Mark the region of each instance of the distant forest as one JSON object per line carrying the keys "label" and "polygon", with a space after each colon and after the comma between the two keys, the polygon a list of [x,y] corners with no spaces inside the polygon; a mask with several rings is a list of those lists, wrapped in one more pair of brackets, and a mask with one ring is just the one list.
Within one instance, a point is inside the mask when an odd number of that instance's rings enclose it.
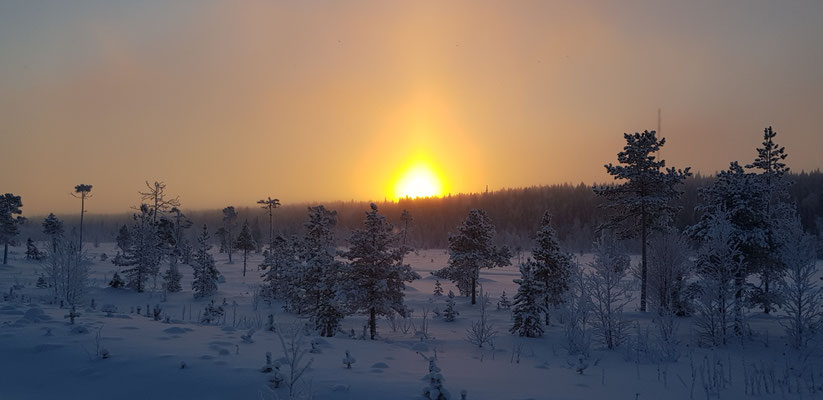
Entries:
{"label": "distant forest", "polygon": [[[582,183],[577,185],[565,184],[500,190],[483,193],[450,195],[440,198],[402,199],[398,202],[376,202],[380,210],[398,229],[403,228],[400,216],[405,208],[413,217],[407,243],[418,249],[446,248],[448,235],[466,216],[471,208],[484,209],[496,225],[498,241],[515,249],[531,249],[533,236],[537,229],[543,213],[547,210],[554,215],[553,221],[560,239],[569,251],[586,252],[594,239],[596,228],[605,215],[598,205],[602,200],[595,195],[591,186]],[[806,231],[823,238],[823,172],[818,170],[811,172],[791,173],[790,177],[794,182],[790,190]],[[95,215],[92,204],[86,205],[92,212],[86,214],[85,237],[92,243],[113,242],[118,230],[122,225],[131,223],[131,212],[121,214]],[[337,240],[344,246],[351,230],[362,226],[365,213],[369,208],[369,201],[336,201],[323,203],[327,208],[338,211]],[[695,210],[700,201],[698,190],[712,182],[714,176],[695,175],[686,180],[682,188],[684,193],[678,201],[681,208],[674,223],[680,229],[695,223],[699,216]],[[307,206],[316,204],[285,204],[274,212],[274,231],[285,235],[300,234],[307,219]],[[261,242],[267,241],[268,221],[265,211],[255,206],[233,204],[238,210],[240,224],[247,219]],[[207,224],[212,232],[222,226],[222,210],[186,211],[183,203],[184,211],[196,227]],[[45,216],[29,216],[19,237],[45,241],[40,225]],[[70,227],[78,225],[79,215],[57,215]],[[199,230],[190,228],[189,234],[193,235]],[[817,250],[823,250],[823,244]]]}

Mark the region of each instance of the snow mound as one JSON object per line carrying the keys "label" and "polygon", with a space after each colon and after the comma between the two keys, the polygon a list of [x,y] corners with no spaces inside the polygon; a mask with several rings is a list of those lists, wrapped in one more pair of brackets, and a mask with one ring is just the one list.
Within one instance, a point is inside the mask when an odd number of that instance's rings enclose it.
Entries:
{"label": "snow mound", "polygon": [[429,351],[429,347],[427,343],[423,342],[417,342],[411,346],[411,349],[415,351],[422,352],[427,352]]}
{"label": "snow mound", "polygon": [[43,310],[37,307],[33,307],[26,311],[24,315],[17,323],[37,323],[45,321],[51,320],[52,318],[45,314]]}
{"label": "snow mound", "polygon": [[181,334],[189,332],[183,328],[179,327],[172,327],[164,330],[163,332],[169,334]]}
{"label": "snow mound", "polygon": [[70,333],[75,334],[88,334],[89,332],[88,328],[86,326],[82,325],[77,325],[79,326],[74,326],[70,331]]}
{"label": "snow mound", "polygon": [[371,366],[371,368],[384,369],[389,368],[389,365],[383,362],[377,362]]}

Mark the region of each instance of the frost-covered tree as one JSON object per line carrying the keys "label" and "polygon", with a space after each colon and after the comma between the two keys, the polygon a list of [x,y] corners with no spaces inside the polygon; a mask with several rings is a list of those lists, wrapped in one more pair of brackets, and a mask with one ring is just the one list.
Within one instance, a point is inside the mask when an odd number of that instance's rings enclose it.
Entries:
{"label": "frost-covered tree", "polygon": [[306,231],[302,241],[299,256],[301,262],[299,278],[297,286],[301,288],[303,295],[303,304],[299,308],[310,314],[315,323],[315,328],[323,336],[331,337],[335,334],[343,317],[347,312],[347,296],[349,292],[348,279],[349,272],[346,264],[335,259],[338,252],[335,247],[334,234],[333,230],[337,222],[337,213],[320,205],[308,208],[309,221],[305,225]]}
{"label": "frost-covered tree", "polygon": [[518,290],[515,296],[512,310],[514,325],[510,328],[510,332],[520,336],[531,337],[537,337],[542,336],[543,332],[542,319],[546,312],[545,283],[535,277],[535,271],[538,267],[537,263],[530,259],[528,259],[523,263],[519,265],[521,278],[513,280],[518,286]]}
{"label": "frost-covered tree", "polygon": [[788,225],[794,220],[796,212],[790,198],[789,189],[792,183],[786,174],[790,171],[784,161],[787,157],[785,148],[775,143],[774,139],[778,133],[769,127],[764,129],[762,147],[757,148],[758,155],[752,164],[747,164],[746,168],[754,169],[759,179],[762,190],[764,204],[760,210],[762,214],[761,219],[765,221],[763,244],[763,251],[757,252],[761,255],[756,269],[761,279],[761,285],[753,294],[754,303],[759,304],[765,313],[769,313],[774,307],[780,304],[779,294],[771,289],[774,283],[780,281],[782,274],[786,267],[780,256],[782,246],[786,244],[788,232],[792,229]]}
{"label": "frost-covered tree", "polygon": [[174,222],[174,244],[173,255],[182,263],[186,264],[190,261],[192,249],[190,244],[186,238],[187,235],[185,233],[193,224],[177,206],[170,209],[171,218]]}
{"label": "frost-covered tree", "polygon": [[166,271],[163,276],[163,280],[164,290],[171,293],[180,292],[182,289],[181,281],[182,275],[179,270],[178,266],[176,262],[172,262]]}
{"label": "frost-covered tree", "polygon": [[246,221],[243,226],[235,241],[234,246],[238,250],[242,251],[243,255],[243,276],[245,277],[246,273],[246,269],[247,263],[248,253],[255,250],[257,246],[252,236],[249,226],[248,222]]}
{"label": "frost-covered tree", "polygon": [[126,275],[127,286],[139,292],[145,291],[148,278],[159,274],[159,267],[163,253],[162,246],[157,231],[156,226],[153,222],[153,211],[145,204],[140,206],[140,213],[133,215],[134,224],[131,231],[132,236],[129,246],[123,254],[118,254],[113,261],[115,265],[128,268],[122,271]]}
{"label": "frost-covered tree", "polygon": [[209,241],[211,238],[208,231],[208,227],[204,224],[202,232],[198,239],[197,248],[193,258],[192,266],[193,270],[193,277],[192,288],[195,298],[209,297],[217,293],[217,284],[219,273],[215,266],[215,262],[209,251],[211,247]]}
{"label": "frost-covered tree", "polygon": [[266,209],[269,219],[269,249],[273,248],[274,241],[273,226],[273,213],[274,209],[279,208],[281,204],[280,203],[279,199],[268,197],[267,199],[259,200],[258,199],[257,204],[261,204],[261,208]]}
{"label": "frost-covered tree", "polygon": [[350,283],[356,290],[351,298],[352,309],[368,313],[370,336],[373,341],[376,335],[376,316],[388,316],[395,312],[404,317],[410,313],[404,303],[405,282],[410,282],[421,277],[408,265],[403,263],[404,256],[410,249],[399,244],[398,235],[393,232],[393,227],[384,216],[379,214],[377,204],[371,203],[371,211],[367,211],[363,229],[357,229],[352,232],[349,250],[341,254],[350,264]]}
{"label": "frost-covered tree", "polygon": [[423,389],[423,398],[426,400],[451,400],[451,396],[447,389],[443,388],[444,379],[441,373],[441,369],[436,364],[435,358],[429,358],[429,373],[422,379],[429,384]]}
{"label": "frost-covered tree", "polygon": [[454,293],[450,290],[447,297],[446,302],[446,307],[442,313],[445,322],[451,322],[455,321],[457,316],[459,313],[456,309],[456,304],[454,299],[455,297]]}
{"label": "frost-covered tree", "polygon": [[512,306],[511,302],[506,294],[505,290],[504,289],[498,301],[497,305],[497,309],[500,310],[509,310]]}
{"label": "frost-covered tree", "polygon": [[125,254],[128,250],[132,243],[132,237],[127,225],[123,225],[119,230],[115,240],[118,250],[121,254]]}
{"label": "frost-covered tree", "polygon": [[482,349],[485,344],[493,344],[493,340],[497,336],[498,332],[495,324],[490,321],[488,317],[487,310],[491,302],[490,297],[488,293],[483,293],[481,285],[480,293],[479,312],[479,318],[471,323],[470,327],[466,329],[466,340]]}
{"label": "frost-covered tree", "polygon": [[691,307],[687,292],[687,285],[692,272],[691,253],[687,237],[674,231],[668,231],[657,236],[651,240],[649,251],[648,281],[649,299],[650,304],[656,309],[659,315],[675,314],[680,316],[691,315]]}
{"label": "frost-covered tree", "polygon": [[729,330],[742,331],[742,311],[741,304],[735,301],[736,286],[735,282],[744,268],[743,257],[733,223],[730,220],[731,215],[720,207],[709,215],[711,219],[705,221],[706,225],[697,257],[695,268],[698,280],[699,292],[696,303],[698,314],[696,325],[703,340],[713,345],[726,344],[729,334]]}
{"label": "frost-covered tree", "polygon": [[159,218],[165,215],[181,205],[178,197],[170,198],[166,193],[166,183],[156,181],[152,184],[145,180],[147,191],[137,191],[141,196],[141,201],[148,205],[152,212],[153,217],[152,222],[156,223]]}
{"label": "frost-covered tree", "polygon": [[613,349],[623,343],[626,337],[628,327],[628,323],[623,316],[623,310],[630,300],[630,284],[626,279],[630,265],[630,259],[618,242],[617,238],[605,231],[594,245],[594,259],[589,265],[591,270],[586,277],[587,291],[590,295],[594,334],[600,338],[606,348]]}
{"label": "frost-covered tree", "polygon": [[745,172],[737,162],[731,162],[728,170],[721,171],[709,186],[702,188],[699,192],[704,204],[698,207],[701,217],[699,221],[687,231],[695,239],[705,242],[712,238],[707,237],[711,229],[715,229],[718,224],[728,224],[730,246],[741,252],[743,268],[734,268],[734,308],[740,312],[735,311],[735,334],[742,334],[742,311],[747,295],[747,287],[746,283],[748,276],[760,270],[764,260],[768,259],[766,239],[768,227],[768,222],[763,211],[765,203],[764,190],[761,179],[754,174]]}
{"label": "frost-covered tree", "polygon": [[84,219],[85,209],[85,200],[93,196],[90,193],[92,189],[92,185],[84,184],[80,184],[75,186],[75,192],[71,194],[76,198],[81,199],[81,209],[80,218],[79,233],[78,242],[79,240],[78,254],[82,253]]}
{"label": "frost-covered tree", "polygon": [[43,266],[43,270],[54,291],[55,299],[60,299],[71,305],[76,304],[82,300],[87,290],[87,284],[89,261],[87,257],[79,251],[79,244],[77,232],[73,231],[68,240],[58,240],[57,251],[51,252]]}
{"label": "frost-covered tree", "polygon": [[466,219],[457,229],[457,233],[450,233],[448,238],[450,255],[447,267],[434,272],[437,277],[448,279],[456,284],[461,294],[472,297],[472,304],[476,304],[476,290],[480,269],[506,266],[510,264],[511,253],[507,247],[497,247],[493,241],[495,233],[494,225],[484,211],[477,209],[472,209]]}
{"label": "frost-covered tree", "polygon": [[20,196],[16,196],[10,193],[5,193],[0,199],[0,241],[4,246],[3,264],[8,264],[8,247],[15,244],[15,237],[20,233],[19,226],[24,223],[26,219],[18,214],[22,214],[22,210],[20,209],[23,205]]}
{"label": "frost-covered tree", "polygon": [[665,143],[665,138],[658,139],[655,131],[645,131],[641,133],[625,134],[626,144],[622,152],[618,153],[618,165],[609,164],[605,165],[607,172],[617,180],[623,180],[623,184],[599,186],[594,187],[594,192],[608,201],[604,206],[612,212],[609,220],[599,228],[615,229],[622,238],[640,237],[641,242],[641,278],[640,311],[646,311],[647,293],[647,244],[649,235],[652,231],[667,225],[677,208],[672,201],[678,198],[681,193],[678,187],[691,173],[689,168],[682,170],[665,167],[665,161],[657,159],[656,154]]}
{"label": "frost-covered tree", "polygon": [[226,236],[224,238],[230,265],[232,262],[232,255],[234,248],[234,233],[237,223],[238,214],[233,206],[229,206],[222,209],[223,217],[223,227]]}
{"label": "frost-covered tree", "polygon": [[63,222],[56,217],[53,213],[50,213],[44,220],[42,224],[43,229],[43,233],[47,235],[51,243],[52,252],[55,252],[57,247],[58,241],[62,238],[64,233],[64,229]]}
{"label": "frost-covered tree", "polygon": [[43,258],[43,253],[37,248],[34,242],[31,238],[27,238],[26,245],[26,249],[25,256],[27,260],[39,261]]}
{"label": "frost-covered tree", "polygon": [[269,300],[276,299],[284,300],[288,308],[294,310],[292,305],[300,303],[303,296],[299,288],[300,277],[298,268],[297,250],[294,241],[278,235],[265,253],[264,261],[258,266],[263,272],[262,278],[261,293],[263,297]]}
{"label": "frost-covered tree", "polygon": [[787,268],[784,278],[781,282],[781,289],[783,297],[783,308],[787,314],[786,318],[780,321],[785,330],[788,341],[792,347],[799,349],[805,347],[814,336],[823,326],[823,309],[821,305],[823,298],[823,290],[817,285],[816,272],[816,253],[813,238],[803,233],[800,221],[795,220],[794,227],[785,245],[781,247],[781,259]]}
{"label": "frost-covered tree", "polygon": [[543,216],[542,222],[536,236],[536,245],[532,251],[534,279],[543,283],[544,292],[545,324],[549,325],[550,319],[549,310],[562,304],[564,295],[568,290],[572,260],[571,255],[561,250],[556,233],[552,225],[552,215],[547,211]]}

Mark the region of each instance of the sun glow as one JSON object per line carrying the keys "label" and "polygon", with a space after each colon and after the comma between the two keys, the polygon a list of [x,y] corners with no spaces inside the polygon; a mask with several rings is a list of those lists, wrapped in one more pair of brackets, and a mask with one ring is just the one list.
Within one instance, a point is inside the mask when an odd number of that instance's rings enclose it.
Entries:
{"label": "sun glow", "polygon": [[394,195],[397,199],[409,197],[410,198],[443,196],[443,183],[439,176],[429,164],[424,162],[418,162],[412,164],[403,171],[396,180],[394,186]]}

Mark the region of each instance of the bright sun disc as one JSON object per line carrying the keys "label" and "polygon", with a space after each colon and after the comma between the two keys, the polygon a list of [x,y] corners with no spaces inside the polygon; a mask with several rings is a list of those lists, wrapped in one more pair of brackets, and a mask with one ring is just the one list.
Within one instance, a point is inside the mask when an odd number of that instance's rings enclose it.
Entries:
{"label": "bright sun disc", "polygon": [[397,181],[395,185],[395,195],[398,199],[409,197],[409,198],[442,196],[442,184],[436,173],[427,165],[423,164],[415,164],[406,170]]}

